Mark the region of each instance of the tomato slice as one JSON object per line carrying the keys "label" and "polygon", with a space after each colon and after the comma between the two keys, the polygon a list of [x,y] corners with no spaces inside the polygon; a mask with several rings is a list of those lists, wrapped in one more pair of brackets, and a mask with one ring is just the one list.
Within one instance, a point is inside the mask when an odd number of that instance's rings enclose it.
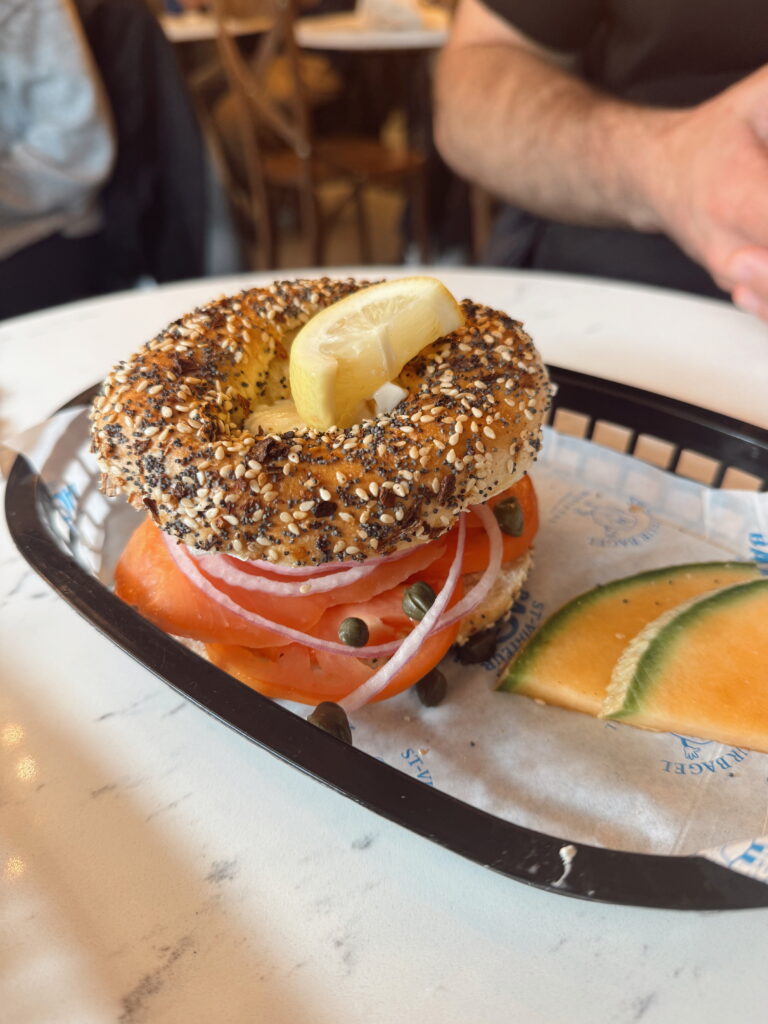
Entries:
{"label": "tomato slice", "polygon": [[[283,641],[274,633],[255,626],[210,600],[184,576],[175,564],[158,529],[150,520],[146,520],[133,533],[118,563],[115,573],[115,592],[122,600],[136,608],[141,614],[166,632],[207,642],[228,638],[233,642],[255,645],[280,645]],[[304,620],[307,627],[320,619],[323,609],[318,607]]]}
{"label": "tomato slice", "polygon": [[[533,485],[527,473],[508,489],[488,501],[487,506],[492,508],[500,502],[510,497],[516,498],[519,503],[523,519],[523,529],[521,535],[517,537],[503,534],[503,562],[511,561],[523,555],[529,548],[538,530],[539,524],[538,503]],[[469,512],[464,557],[462,564],[462,574],[482,572],[488,564],[489,552],[489,541],[478,516]],[[449,547],[447,553],[431,564],[424,574],[424,578],[430,581],[443,578],[450,568],[450,553],[453,547]],[[446,536],[451,537],[454,530]]]}
{"label": "tomato slice", "polygon": [[[285,647],[256,649],[230,644],[206,644],[206,654],[213,663],[263,695],[314,705],[326,700],[339,701],[366,681],[377,669],[362,659],[313,650],[297,643]],[[362,605],[338,606],[328,610],[312,631],[315,635],[337,640],[338,622],[351,615],[363,618],[369,626],[370,643],[404,637],[415,625],[402,611],[404,583]],[[442,660],[458,633],[459,623],[454,623],[427,638],[414,657],[407,662],[374,701],[386,699],[415,684]],[[452,594],[451,607],[462,597],[463,588],[460,581]]]}

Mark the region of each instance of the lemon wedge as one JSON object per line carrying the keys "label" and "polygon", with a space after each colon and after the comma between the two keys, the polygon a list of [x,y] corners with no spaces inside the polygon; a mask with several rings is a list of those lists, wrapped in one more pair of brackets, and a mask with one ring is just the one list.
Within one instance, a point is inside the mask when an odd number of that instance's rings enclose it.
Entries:
{"label": "lemon wedge", "polygon": [[326,429],[332,425],[348,426],[365,415],[366,403],[381,386],[397,377],[404,365],[426,346],[463,325],[464,318],[459,304],[441,282],[425,275],[387,281],[361,289],[319,312],[299,331],[291,347],[289,369],[291,394],[300,419],[315,428]]}

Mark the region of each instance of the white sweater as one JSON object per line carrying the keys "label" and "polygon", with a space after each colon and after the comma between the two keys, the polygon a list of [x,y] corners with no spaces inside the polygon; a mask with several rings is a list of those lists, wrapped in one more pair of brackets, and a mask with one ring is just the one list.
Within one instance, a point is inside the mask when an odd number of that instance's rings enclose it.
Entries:
{"label": "white sweater", "polygon": [[98,192],[108,177],[116,153],[108,103],[71,0],[0,0],[0,259],[58,232],[77,237],[96,231],[100,222]]}

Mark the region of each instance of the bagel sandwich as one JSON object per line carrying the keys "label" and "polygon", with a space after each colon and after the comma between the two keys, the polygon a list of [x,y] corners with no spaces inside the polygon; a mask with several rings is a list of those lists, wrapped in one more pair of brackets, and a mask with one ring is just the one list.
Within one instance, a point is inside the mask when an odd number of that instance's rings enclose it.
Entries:
{"label": "bagel sandwich", "polygon": [[116,593],[164,630],[202,645],[210,660],[264,694],[314,704],[333,700],[349,710],[398,692],[429,674],[454,643],[465,661],[488,658],[496,624],[507,615],[525,582],[538,521],[535,494],[527,473],[541,445],[541,425],[549,403],[549,383],[541,358],[518,320],[467,299],[446,316],[450,329],[431,338],[392,376],[395,403],[382,407],[368,394],[352,422],[315,426],[302,419],[291,391],[293,342],[314,318],[371,303],[383,288],[388,296],[398,283],[323,279],[281,281],[210,302],[175,321],[109,374],[92,408],[92,448],[100,465],[102,490],[110,497],[122,495],[147,518],[130,540],[116,572]]}

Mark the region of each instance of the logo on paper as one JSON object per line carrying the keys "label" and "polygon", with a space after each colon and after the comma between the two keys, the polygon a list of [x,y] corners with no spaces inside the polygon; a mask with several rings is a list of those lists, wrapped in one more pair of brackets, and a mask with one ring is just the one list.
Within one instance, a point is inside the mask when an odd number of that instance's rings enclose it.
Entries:
{"label": "logo on paper", "polygon": [[675,733],[671,733],[682,745],[684,757],[688,760],[698,760],[701,755],[702,748],[709,745],[715,741],[690,737],[686,737]]}
{"label": "logo on paper", "polygon": [[714,758],[712,753],[717,751],[721,745],[713,741],[673,733],[669,734],[680,744],[684,760],[673,760],[661,759],[661,770],[667,774],[690,776],[724,774],[733,774],[734,767],[749,757],[749,751],[736,747],[728,748]]}
{"label": "logo on paper", "polygon": [[624,502],[608,499],[586,490],[566,494],[556,504],[548,520],[553,523],[569,513],[590,519],[595,528],[587,539],[590,545],[600,547],[628,547],[639,546],[651,540],[659,531],[659,523],[645,502],[631,495]]}
{"label": "logo on paper", "polygon": [[585,507],[574,510],[580,515],[589,516],[600,531],[588,539],[591,545],[602,547],[613,547],[636,546],[652,539],[658,531],[659,525],[645,504],[635,498],[630,498],[626,505],[597,502],[587,503]]}
{"label": "logo on paper", "polygon": [[485,669],[489,671],[505,665],[527,639],[531,636],[541,622],[544,606],[541,601],[531,600],[529,592],[522,590],[511,609],[509,617],[501,624],[495,653],[483,664]]}

